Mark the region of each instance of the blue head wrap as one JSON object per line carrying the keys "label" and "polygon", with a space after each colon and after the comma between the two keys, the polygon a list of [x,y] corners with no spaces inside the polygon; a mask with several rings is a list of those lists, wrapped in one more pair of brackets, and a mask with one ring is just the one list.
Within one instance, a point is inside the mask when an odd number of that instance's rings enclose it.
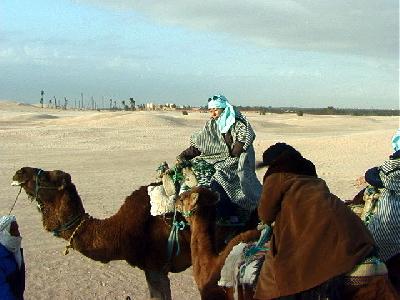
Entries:
{"label": "blue head wrap", "polygon": [[392,146],[394,150],[394,152],[399,151],[400,149],[400,127],[395,134],[392,139]]}
{"label": "blue head wrap", "polygon": [[221,132],[222,133],[226,133],[235,122],[235,112],[234,108],[229,102],[225,96],[220,94],[216,94],[218,95],[215,95],[211,98],[209,98],[208,107],[209,109],[216,108],[225,110],[223,112],[216,121],[218,125],[218,127]]}

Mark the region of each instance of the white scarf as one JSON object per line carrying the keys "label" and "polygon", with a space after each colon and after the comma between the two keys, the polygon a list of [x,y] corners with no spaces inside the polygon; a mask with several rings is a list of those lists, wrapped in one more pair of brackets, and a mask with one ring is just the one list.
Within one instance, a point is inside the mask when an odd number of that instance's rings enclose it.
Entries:
{"label": "white scarf", "polygon": [[0,217],[0,244],[1,244],[9,251],[13,254],[16,261],[18,265],[18,268],[20,268],[22,263],[21,246],[22,237],[20,236],[12,236],[10,233],[10,226],[12,222],[16,222],[16,218],[12,215],[7,215],[9,216],[4,216]]}

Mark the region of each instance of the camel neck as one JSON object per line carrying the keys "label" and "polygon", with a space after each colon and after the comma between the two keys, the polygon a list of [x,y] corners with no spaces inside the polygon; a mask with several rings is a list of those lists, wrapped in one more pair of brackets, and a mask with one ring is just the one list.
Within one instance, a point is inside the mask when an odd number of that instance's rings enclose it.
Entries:
{"label": "camel neck", "polygon": [[205,251],[208,251],[207,255],[211,255],[216,256],[217,254],[215,250],[215,222],[211,222],[207,217],[200,215],[196,215],[193,219],[191,226],[191,235],[192,233],[191,243],[192,251],[200,250],[204,254]]}

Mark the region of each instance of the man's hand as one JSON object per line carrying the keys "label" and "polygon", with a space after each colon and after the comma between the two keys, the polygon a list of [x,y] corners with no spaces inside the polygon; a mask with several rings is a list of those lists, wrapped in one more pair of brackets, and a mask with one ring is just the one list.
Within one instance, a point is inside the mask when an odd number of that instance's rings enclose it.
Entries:
{"label": "man's hand", "polygon": [[362,176],[358,178],[357,178],[354,184],[354,186],[359,188],[363,187],[367,185],[367,181],[366,183],[365,178],[366,177]]}

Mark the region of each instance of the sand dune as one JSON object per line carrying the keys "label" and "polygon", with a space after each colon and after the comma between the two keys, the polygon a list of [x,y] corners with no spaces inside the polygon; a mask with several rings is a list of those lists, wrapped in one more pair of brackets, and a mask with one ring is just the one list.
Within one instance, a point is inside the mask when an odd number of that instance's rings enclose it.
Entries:
{"label": "sand dune", "polygon": [[[2,197],[0,204],[0,214],[7,214],[18,193],[18,189],[10,186],[12,176],[16,170],[24,166],[32,166],[50,170],[59,169],[69,172],[83,200],[86,210],[95,217],[103,218],[112,214],[117,210],[132,190],[155,180],[157,166],[164,161],[173,163],[177,154],[187,147],[190,134],[203,126],[208,114],[193,112],[186,116],[179,112],[100,112],[42,109],[36,106],[0,101],[0,190]],[[260,115],[256,113],[246,113],[257,134],[255,143],[256,157],[261,160],[262,151],[276,141],[284,141],[293,145],[316,164],[318,174],[325,179],[333,192],[343,199],[350,199],[359,190],[352,184],[366,169],[379,163],[391,153],[390,138],[399,125],[399,117],[305,116],[300,117],[293,114],[275,115]],[[61,255],[67,242],[55,238],[44,230],[34,204],[28,201],[26,195],[21,193],[13,212],[19,220],[27,267],[27,280],[26,299],[124,299],[128,294],[134,299],[146,299],[147,291],[144,276],[139,269],[130,267],[124,262],[113,262],[105,265],[91,260],[74,251],[67,256]],[[173,299],[200,299],[191,274],[191,268],[184,272],[171,275]],[[262,178],[264,170],[258,170],[258,178]]]}

